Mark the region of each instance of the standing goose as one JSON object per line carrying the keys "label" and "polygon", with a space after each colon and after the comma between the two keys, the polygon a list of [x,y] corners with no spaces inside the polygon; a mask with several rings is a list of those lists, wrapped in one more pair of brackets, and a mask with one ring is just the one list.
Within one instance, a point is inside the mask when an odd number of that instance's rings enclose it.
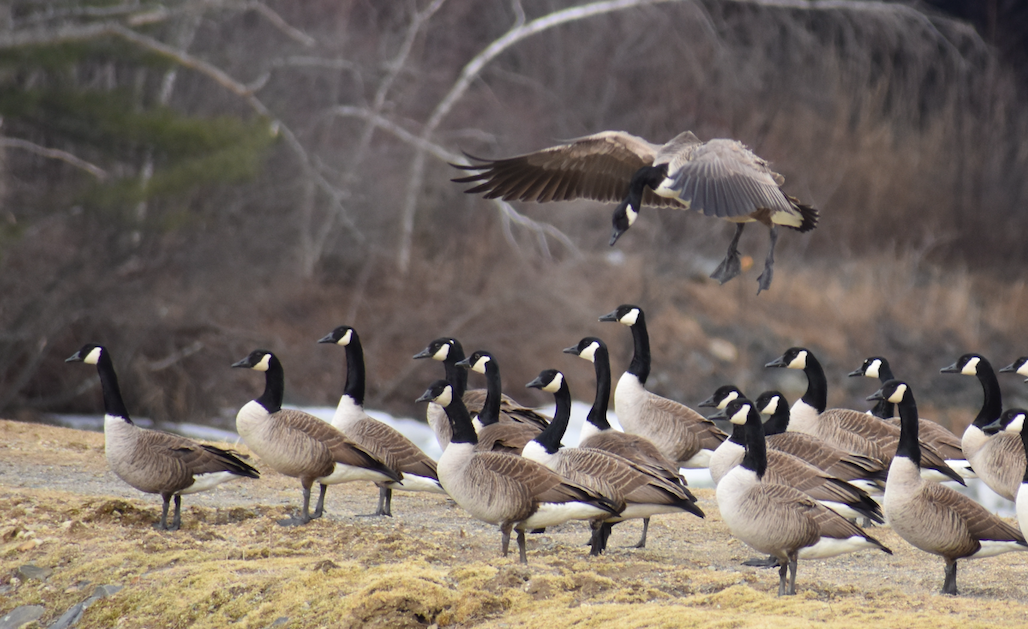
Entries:
{"label": "standing goose", "polygon": [[604,550],[613,524],[629,519],[642,518],[646,520],[657,514],[688,512],[703,518],[704,514],[696,504],[696,498],[681,484],[666,480],[663,470],[640,465],[605,450],[586,447],[564,448],[561,443],[571,414],[571,394],[563,373],[549,368],[525,386],[543,390],[554,394],[556,409],[552,423],[524,447],[523,456],[542,464],[563,476],[598,491],[609,488],[615,493],[605,495],[623,503],[626,507],[618,515],[595,521],[591,554],[598,555]]}
{"label": "standing goose", "polygon": [[[664,456],[653,442],[644,436],[631,434],[613,429],[607,418],[611,381],[609,354],[606,344],[598,337],[585,337],[576,345],[563,349],[564,353],[574,355],[593,363],[596,380],[596,394],[580,433],[579,447],[599,449],[612,453],[657,472],[668,482],[680,486],[688,492],[686,479],[679,473],[679,466]],[[645,548],[650,517],[644,517],[642,535],[634,548]]]}
{"label": "standing goose", "polygon": [[[766,474],[764,482],[789,486],[800,491],[827,507],[850,519],[864,518],[879,523],[884,523],[879,505],[864,490],[850,483],[831,476],[791,454],[767,449],[765,444]],[[729,438],[720,445],[710,460],[710,474],[716,485],[720,484],[730,471],[743,461],[747,445],[747,429],[745,425],[736,423]],[[755,408],[754,403],[743,397],[731,401],[712,418],[728,420],[744,406]],[[765,439],[762,427],[761,438]]]}
{"label": "standing goose", "polygon": [[619,380],[614,393],[615,411],[625,432],[642,435],[653,441],[664,455],[682,468],[708,468],[710,456],[727,437],[715,424],[698,413],[684,405],[646,390],[645,384],[650,372],[651,361],[648,335],[643,311],[638,306],[626,304],[601,317],[599,321],[613,321],[629,327],[633,335],[634,353],[631,363]]}
{"label": "standing goose", "polygon": [[497,362],[490,353],[480,350],[456,364],[458,367],[470,369],[486,376],[487,384],[485,401],[477,416],[473,420],[478,436],[477,449],[487,451],[508,451],[519,455],[525,445],[541,431],[537,424],[514,421],[511,416],[501,412],[502,382]]}
{"label": "standing goose", "polygon": [[[1001,430],[1020,435],[1022,447],[1028,458],[1028,433],[1025,429],[1024,425],[1028,412],[1024,409],[1016,408],[1006,410],[996,422],[989,426],[990,429]],[[1022,535],[1028,536],[1028,464],[1025,470],[1015,501],[1017,518]]]}
{"label": "standing goose", "polygon": [[[257,470],[237,457],[235,453],[168,433],[140,428],[133,423],[122,398],[113,362],[106,347],[94,344],[86,344],[65,361],[96,365],[101,383],[104,401],[105,456],[112,471],[127,484],[145,493],[160,494],[163,500],[161,520],[153,526],[159,530],[179,530],[181,523],[181,496],[211,489],[221,483],[243,477],[260,478]],[[172,524],[167,522],[171,498],[175,498]]]}
{"label": "standing goose", "polygon": [[418,401],[433,401],[443,408],[451,425],[452,438],[440,458],[438,468],[441,483],[451,497],[475,518],[500,527],[502,555],[507,555],[512,530],[516,530],[521,564],[527,564],[525,531],[557,525],[573,519],[593,519],[616,514],[618,509],[610,500],[576,483],[564,479],[541,464],[509,453],[475,451],[477,436],[466,408],[447,381],[439,380],[430,386]]}
{"label": "standing goose", "polygon": [[[302,411],[281,409],[284,393],[284,370],[279,360],[270,351],[258,349],[231,366],[235,368],[247,368],[265,373],[265,388],[261,396],[243,405],[236,416],[237,432],[250,449],[279,473],[300,479],[303,492],[303,504],[300,516],[277,521],[282,526],[303,525],[323,514],[327,485],[353,481],[369,481],[377,483],[401,482],[402,475],[347,438],[341,431],[319,418]],[[309,510],[311,488],[316,480],[320,485],[320,495],[313,515]]]}
{"label": "standing goose", "polygon": [[482,163],[456,167],[474,174],[452,180],[458,183],[478,183],[466,193],[483,193],[485,198],[542,202],[565,201],[583,198],[604,202],[620,202],[614,212],[611,245],[633,224],[644,205],[697,211],[738,225],[725,257],[711,277],[723,284],[741,272],[737,245],[746,222],[759,222],[770,228],[770,245],[764,270],[758,279],[759,291],[769,288],[773,274],[773,255],[780,224],[805,233],[817,225],[818,211],[781,192],[784,177],[770,170],[766,161],[756,156],[738,141],[718,138],[703,143],[691,132],[683,132],[661,146],[624,132],[604,131],[532,153],[499,160],[475,159]]}
{"label": "standing goose", "polygon": [[766,448],[760,416],[752,404],[744,399],[733,400],[723,412],[733,424],[745,426],[745,454],[741,463],[730,470],[717,486],[716,497],[722,517],[733,535],[756,550],[777,557],[781,566],[778,595],[794,595],[798,558],[825,558],[865,549],[879,549],[889,554],[893,552],[865,533],[857,526],[798,490],[784,485],[768,483],[765,479],[767,468]]}
{"label": "standing goose", "polygon": [[[895,450],[900,431],[898,427],[882,422],[866,413],[848,409],[827,409],[827,382],[823,368],[812,352],[805,348],[792,347],[780,357],[765,365],[766,368],[786,368],[803,370],[808,380],[807,391],[791,406],[789,429],[814,435],[835,446],[846,451],[870,457],[881,462],[887,467]],[[964,486],[962,476],[949,466],[938,452],[928,444],[922,443],[923,459],[922,473],[932,480],[953,480]]]}
{"label": "standing goose", "polygon": [[355,329],[350,326],[339,326],[317,342],[330,343],[344,347],[346,351],[346,378],[343,392],[331,423],[351,440],[370,453],[392,470],[399,471],[403,477],[402,482],[379,482],[379,498],[375,516],[391,516],[392,489],[445,493],[438,480],[436,463],[400,432],[368,415],[364,408],[366,376],[362,345]]}
{"label": "standing goose", "polygon": [[884,510],[889,524],[898,535],[920,550],[942,556],[945,562],[945,577],[942,593],[957,595],[957,559],[987,557],[1015,550],[1028,550],[1024,535],[968,497],[938,483],[926,482],[920,475],[921,448],[918,438],[918,412],[911,388],[899,380],[892,380],[867,399],[878,400],[884,398],[899,406],[901,421],[901,437],[889,470],[884,499]]}
{"label": "standing goose", "polygon": [[[930,445],[943,457],[947,464],[965,478],[976,478],[975,473],[971,469],[962,450],[960,438],[936,422],[922,418],[919,421],[919,437],[923,443]],[[848,377],[859,377],[878,378],[881,384],[895,378],[890,366],[884,357],[875,356],[865,359],[860,368],[849,373]],[[899,428],[900,420],[895,411],[895,405],[881,399],[870,412],[876,417]]]}
{"label": "standing goose", "polygon": [[977,376],[984,393],[982,407],[972,423],[966,428],[961,441],[963,451],[969,464],[980,479],[995,492],[1006,499],[1014,501],[1020,487],[1020,471],[1026,464],[1024,451],[1016,434],[1004,431],[991,436],[985,429],[1002,415],[1002,403],[1001,392],[996,375],[989,361],[977,354],[964,354],[953,364],[942,369],[941,373],[952,373]]}
{"label": "standing goose", "polygon": [[767,445],[770,449],[788,453],[799,458],[832,476],[849,482],[874,495],[880,494],[887,475],[887,467],[877,460],[861,455],[846,452],[812,435],[788,430],[790,415],[789,405],[785,397],[780,392],[771,390],[763,393],[755,399],[755,406],[761,414],[771,416],[764,424]]}

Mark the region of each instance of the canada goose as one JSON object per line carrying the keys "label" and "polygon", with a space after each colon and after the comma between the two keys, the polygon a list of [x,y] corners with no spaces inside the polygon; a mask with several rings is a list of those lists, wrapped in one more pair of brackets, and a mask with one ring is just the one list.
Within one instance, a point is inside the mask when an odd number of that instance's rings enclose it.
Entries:
{"label": "canada goose", "polygon": [[696,498],[681,484],[669,482],[659,468],[648,468],[604,450],[586,447],[564,448],[561,444],[571,413],[571,394],[564,375],[559,370],[547,369],[525,386],[543,390],[554,394],[556,409],[552,423],[523,448],[523,457],[541,463],[559,474],[600,492],[605,488],[612,488],[613,494],[603,493],[613,499],[624,502],[625,508],[616,516],[596,521],[591,554],[597,555],[604,550],[612,525],[628,519],[645,518],[666,513],[688,512],[703,518],[704,514],[696,504]]}
{"label": "canada goose", "polygon": [[921,447],[918,438],[918,412],[911,388],[901,381],[891,380],[867,400],[874,401],[884,398],[898,405],[901,419],[901,437],[891,464],[883,503],[887,521],[898,535],[917,548],[943,557],[945,562],[945,577],[942,593],[957,595],[957,559],[987,557],[1015,550],[1028,550],[1024,535],[968,497],[940,484],[925,481],[920,474]]}
{"label": "canada goose", "polygon": [[486,376],[487,384],[485,401],[477,416],[473,420],[478,436],[477,449],[489,451],[509,451],[519,455],[527,443],[541,431],[537,424],[514,421],[510,415],[501,412],[502,381],[498,364],[494,357],[488,352],[480,350],[456,364],[458,367],[470,369]]}
{"label": "canada goose", "polygon": [[[377,483],[400,482],[403,478],[400,472],[389,467],[366,450],[350,440],[334,426],[308,413],[281,408],[284,395],[284,370],[278,358],[268,350],[256,349],[244,358],[232,364],[232,368],[247,368],[265,373],[265,388],[261,396],[243,405],[236,415],[237,432],[250,449],[279,473],[300,479],[303,492],[302,513],[298,516],[277,521],[282,526],[295,526],[305,524],[323,514],[327,485],[353,481],[369,481]],[[310,490],[316,480],[320,485],[320,493],[314,514],[309,512]]]}
{"label": "canada goose", "polygon": [[[814,435],[839,448],[849,452],[863,455],[879,461],[887,468],[899,438],[899,427],[880,421],[866,413],[848,409],[827,409],[827,381],[821,364],[809,349],[793,346],[780,357],[765,365],[766,368],[787,368],[803,370],[808,380],[807,391],[791,406],[789,429]],[[933,480],[954,480],[961,485],[965,484],[960,474],[946,464],[941,455],[929,445],[922,443],[923,457],[922,473]]]}
{"label": "canada goose", "polygon": [[[667,481],[685,488],[687,484],[685,478],[680,474],[678,465],[664,456],[653,442],[644,436],[631,434],[613,429],[607,419],[608,403],[611,387],[611,376],[608,350],[606,344],[598,337],[585,337],[576,345],[564,349],[563,353],[574,355],[593,363],[596,379],[596,394],[580,433],[579,447],[603,450],[617,455],[656,471]],[[634,548],[645,548],[650,517],[644,517],[642,535]]]}
{"label": "canada goose", "polygon": [[708,466],[710,455],[728,437],[715,424],[687,406],[647,391],[645,386],[650,370],[650,356],[649,341],[643,310],[637,306],[626,304],[601,317],[599,321],[614,321],[630,327],[633,336],[634,355],[628,368],[620,378],[614,392],[615,411],[622,426],[626,432],[642,435],[653,441],[667,458],[686,468],[704,468]]}
{"label": "canada goose", "polygon": [[[879,506],[864,490],[840,479],[831,476],[810,464],[788,453],[766,449],[766,483],[787,485],[800,491],[829,508],[850,519],[863,518],[879,523],[884,522]],[[715,452],[710,461],[710,472],[715,484],[719,485],[731,470],[742,462],[745,454],[748,428],[743,424],[734,423],[731,435]],[[729,420],[744,407],[755,407],[754,403],[741,396],[731,402],[712,417]],[[762,427],[761,436],[765,438]]]}
{"label": "canada goose", "polygon": [[[1022,356],[1010,365],[1004,367],[999,370],[1000,373],[1016,373],[1019,375],[1028,377],[1028,356]],[[1027,378],[1024,382],[1028,382]]]}
{"label": "canada goose", "polygon": [[832,476],[851,483],[872,495],[880,495],[887,476],[887,468],[880,461],[864,456],[847,452],[835,447],[819,438],[805,433],[788,431],[790,411],[787,399],[780,392],[772,390],[761,393],[754,402],[759,413],[771,416],[764,424],[765,435],[768,448],[793,455]]}
{"label": "canada goose", "polygon": [[979,354],[964,354],[953,364],[942,369],[941,373],[954,373],[977,376],[984,393],[982,407],[972,423],[965,429],[961,441],[962,449],[971,467],[980,479],[995,492],[1006,499],[1014,501],[1019,490],[1021,478],[1020,470],[1025,466],[1025,455],[1017,435],[1006,431],[990,436],[985,429],[1002,415],[1002,398],[998,380],[990,362]]}
{"label": "canada goose", "polygon": [[350,439],[392,469],[400,472],[404,479],[399,483],[379,483],[379,498],[375,516],[391,516],[392,489],[445,493],[438,480],[436,463],[400,432],[368,415],[364,409],[366,378],[362,345],[355,329],[350,326],[338,326],[317,343],[331,343],[344,347],[346,351],[346,379],[343,392],[331,423]]}
{"label": "canada goose", "polygon": [[745,454],[741,463],[730,470],[717,486],[716,497],[722,517],[733,535],[756,550],[777,557],[781,565],[778,595],[794,595],[798,558],[825,558],[865,549],[879,549],[889,554],[893,552],[841,516],[798,490],[788,486],[767,482],[766,474],[768,467],[763,430],[759,414],[751,403],[742,398],[733,401],[722,411],[734,425],[745,425]]}
{"label": "canada goose", "polygon": [[[975,474],[968,463],[962,450],[960,438],[936,422],[922,418],[919,421],[919,437],[922,442],[931,446],[943,457],[947,464],[965,478],[976,478]],[[881,385],[894,378],[890,365],[884,357],[875,356],[865,359],[860,368],[849,373],[849,377],[861,376],[879,379]],[[895,413],[895,406],[886,400],[880,400],[871,411],[871,414],[890,424],[899,427],[900,419]]]}
{"label": "canada goose", "polygon": [[817,227],[818,211],[781,192],[784,177],[770,170],[766,161],[756,156],[738,141],[718,138],[703,143],[691,132],[682,132],[662,146],[624,132],[604,131],[532,153],[499,160],[476,159],[479,164],[453,166],[474,174],[452,180],[457,183],[477,183],[465,193],[483,193],[486,198],[542,202],[565,201],[584,198],[605,202],[620,202],[613,215],[612,245],[632,226],[643,206],[691,209],[738,225],[725,257],[711,277],[723,284],[741,272],[737,244],[746,223],[757,221],[770,228],[770,245],[764,270],[758,279],[759,291],[769,288],[773,274],[773,255],[780,224],[805,233]]}
{"label": "canada goose", "polygon": [[[133,423],[122,398],[114,366],[108,350],[100,345],[86,344],[65,361],[96,365],[103,393],[105,414],[104,424],[105,444],[105,456],[112,471],[127,484],[145,493],[160,494],[163,500],[161,520],[153,526],[159,530],[179,530],[181,523],[181,496],[211,489],[224,482],[243,477],[260,478],[257,470],[237,457],[236,453],[196,442],[187,438],[163,432],[140,428]],[[173,520],[169,527],[167,520],[170,502],[173,497],[174,503]]]}
{"label": "canada goose", "polygon": [[[1019,434],[1023,449],[1028,457],[1028,432],[1024,428],[1025,419],[1028,413],[1025,409],[1016,408],[1006,410],[997,421],[990,425],[990,429],[1007,431],[1015,434]],[[1022,535],[1028,535],[1028,464],[1025,470],[1015,501],[1017,518]]]}
{"label": "canada goose", "polygon": [[[416,359],[430,358],[443,362],[446,380],[453,383],[455,391],[459,393],[469,413],[477,414],[483,407],[487,394],[487,389],[467,390],[467,371],[455,365],[465,359],[463,347],[457,339],[450,337],[443,337],[434,340],[422,351],[412,357]],[[506,395],[501,395],[501,409],[511,420],[539,424],[541,430],[545,423],[545,418],[514,401]],[[427,413],[427,420],[434,432],[441,448],[445,450],[446,445],[449,441],[450,426],[445,414],[437,404],[429,403]]]}
{"label": "canada goose", "polygon": [[470,416],[460,397],[454,394],[452,384],[440,379],[430,386],[418,401],[434,401],[443,408],[451,424],[452,436],[438,463],[440,480],[449,495],[476,519],[500,526],[502,539],[501,547],[504,557],[508,551],[511,531],[516,529],[521,563],[526,564],[525,530],[549,527],[574,519],[590,519],[618,513],[618,509],[609,499],[562,477],[539,463],[506,452],[481,452],[474,449],[477,438]]}

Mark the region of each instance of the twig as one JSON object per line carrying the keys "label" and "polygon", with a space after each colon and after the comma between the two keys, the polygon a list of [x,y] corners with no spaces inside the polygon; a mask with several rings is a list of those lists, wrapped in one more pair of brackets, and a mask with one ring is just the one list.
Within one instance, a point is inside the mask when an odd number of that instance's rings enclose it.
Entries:
{"label": "twig", "polygon": [[0,141],[0,147],[20,148],[45,157],[64,161],[87,172],[102,181],[107,180],[108,174],[104,169],[63,150],[44,147],[26,140],[4,137]]}

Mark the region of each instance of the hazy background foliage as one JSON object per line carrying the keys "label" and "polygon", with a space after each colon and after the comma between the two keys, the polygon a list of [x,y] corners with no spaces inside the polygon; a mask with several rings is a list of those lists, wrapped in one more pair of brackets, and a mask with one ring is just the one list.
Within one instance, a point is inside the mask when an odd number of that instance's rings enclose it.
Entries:
{"label": "hazy background foliage", "polygon": [[[130,411],[157,419],[224,422],[262,383],[227,366],[258,345],[278,352],[287,370],[287,402],[333,404],[342,388],[343,352],[314,342],[337,324],[352,323],[363,336],[369,371],[369,404],[405,414],[421,413],[411,402],[442,369],[410,358],[436,336],[457,335],[469,351],[484,347],[498,355],[509,394],[540,403],[522,387],[544,367],[567,370],[576,398],[591,397],[592,369],[559,353],[588,333],[608,338],[618,375],[631,352],[626,329],[595,321],[622,302],[639,303],[648,314],[655,347],[653,388],[692,404],[728,380],[754,391],[778,385],[794,396],[804,384],[760,368],[792,344],[808,345],[827,363],[834,402],[858,405],[874,386],[841,378],[868,354],[885,354],[954,427],[970,418],[942,407],[978,404],[974,381],[937,374],[964,351],[981,351],[1003,366],[1025,352],[1024,235],[1028,202],[1027,9],[1014,0],[914,2],[626,1],[619,10],[565,22],[513,42],[493,57],[477,57],[493,43],[577,3],[543,0],[506,3],[423,0],[76,2],[14,0],[0,12],[0,413],[33,419],[41,412],[98,410],[97,379],[61,363],[85,341],[107,343],[115,358]],[[613,251],[607,247],[611,207],[592,203],[501,206],[462,194],[447,160],[510,155],[604,129],[623,129],[658,142],[688,128],[702,138],[731,137],[743,141],[786,177],[786,191],[821,209],[821,226],[809,235],[784,234],[773,288],[757,298],[753,271],[720,288],[705,279],[725,249],[732,227],[682,212],[649,210]],[[743,251],[762,261],[767,231],[751,227],[742,241]]]}

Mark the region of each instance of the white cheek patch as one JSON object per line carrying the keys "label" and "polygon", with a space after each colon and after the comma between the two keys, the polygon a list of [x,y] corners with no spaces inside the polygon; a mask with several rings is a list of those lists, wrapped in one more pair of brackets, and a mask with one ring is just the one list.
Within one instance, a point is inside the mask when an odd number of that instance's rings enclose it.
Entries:
{"label": "white cheek patch", "polygon": [[633,326],[637,322],[640,312],[638,308],[631,308],[625,315],[621,317],[618,321],[624,325],[629,326]]}
{"label": "white cheek patch", "polygon": [[981,360],[977,357],[971,357],[961,370],[961,374],[966,375],[977,375],[977,366]]}
{"label": "white cheek patch", "polygon": [[742,405],[738,411],[731,416],[729,421],[733,424],[742,425],[746,423],[750,408],[748,405]]}
{"label": "white cheek patch", "polygon": [[486,356],[482,356],[471,365],[471,369],[476,372],[482,374],[486,374],[486,366],[490,360],[490,357]]}
{"label": "white cheek patch", "polygon": [[83,362],[94,365],[98,364],[102,351],[101,347],[94,347],[84,359]]}
{"label": "white cheek patch", "polygon": [[766,415],[772,415],[777,411],[781,398],[778,396],[773,396],[765,406],[760,412]]}
{"label": "white cheek patch", "polygon": [[880,378],[879,372],[881,365],[881,361],[876,359],[870,363],[864,373],[865,376],[871,378]]}
{"label": "white cheek patch", "polygon": [[265,354],[262,358],[252,369],[259,371],[265,372],[269,370],[271,354]]}
{"label": "white cheek patch", "polygon": [[441,346],[432,357],[434,360],[441,361],[445,361],[448,355],[450,349],[450,345],[448,343]]}
{"label": "white cheek patch", "polygon": [[599,347],[599,343],[593,342],[579,353],[579,358],[580,357],[591,362],[595,362],[595,353]]}
{"label": "white cheek patch", "polygon": [[901,402],[905,394],[907,389],[907,385],[903,384],[899,384],[894,391],[887,399],[888,402],[896,404]]}
{"label": "white cheek patch", "polygon": [[347,330],[344,336],[343,336],[337,341],[337,345],[346,346],[351,342],[352,336],[352,330]]}
{"label": "white cheek patch", "polygon": [[738,393],[735,391],[730,391],[725,397],[718,405],[718,408],[722,409],[727,407],[727,405],[739,397]]}
{"label": "white cheek patch", "polygon": [[1005,430],[1013,432],[1021,432],[1023,428],[1025,416],[1023,413],[1017,413],[1006,427]]}
{"label": "white cheek patch", "polygon": [[788,368],[795,369],[805,369],[806,365],[807,351],[804,350],[798,353],[796,357],[787,365]]}
{"label": "white cheek patch", "polygon": [[563,373],[557,372],[554,377],[543,389],[543,390],[551,393],[555,393],[560,390],[563,382]]}
{"label": "white cheek patch", "polygon": [[1023,360],[1016,371],[1017,374],[1028,377],[1028,360]]}
{"label": "white cheek patch", "polygon": [[628,221],[628,225],[631,226],[633,225],[638,216],[638,212],[629,204],[626,208],[626,216]]}
{"label": "white cheek patch", "polygon": [[440,394],[436,397],[434,401],[438,404],[445,407],[449,405],[452,401],[452,389],[448,384]]}

